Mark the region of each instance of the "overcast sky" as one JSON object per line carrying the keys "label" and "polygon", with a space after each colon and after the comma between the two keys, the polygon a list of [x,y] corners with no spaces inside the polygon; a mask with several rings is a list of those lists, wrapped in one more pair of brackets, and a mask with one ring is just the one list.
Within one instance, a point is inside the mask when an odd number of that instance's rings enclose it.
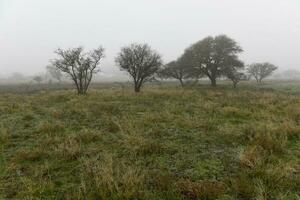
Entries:
{"label": "overcast sky", "polygon": [[114,57],[122,46],[135,42],[146,42],[163,55],[163,60],[167,62],[180,56],[187,46],[209,35],[226,34],[236,40],[245,51],[240,57],[247,63],[268,61],[277,65],[282,69],[300,69],[300,0],[125,0],[0,0],[0,75],[16,72],[21,72],[28,75],[43,72],[50,59],[54,57],[53,51],[59,47],[64,48],[75,47],[81,45],[87,49],[91,49],[101,45],[106,48],[106,57],[102,64],[103,70],[106,74],[117,73],[114,61]]}

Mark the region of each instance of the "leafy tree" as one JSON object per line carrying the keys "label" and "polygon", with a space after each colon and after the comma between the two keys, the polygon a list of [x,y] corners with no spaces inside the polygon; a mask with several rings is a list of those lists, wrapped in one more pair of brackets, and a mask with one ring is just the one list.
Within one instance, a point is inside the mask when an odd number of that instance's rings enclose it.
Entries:
{"label": "leafy tree", "polygon": [[241,47],[232,39],[225,35],[218,35],[220,36],[213,37],[209,36],[198,42],[192,45],[184,51],[183,59],[186,64],[190,69],[190,72],[196,74],[202,74],[206,76],[210,79],[212,87],[215,87],[217,78],[223,75],[226,75],[226,70],[229,68],[227,67],[232,65],[232,63],[240,62],[237,55],[238,53],[242,52]]}
{"label": "leafy tree", "polygon": [[99,66],[101,61],[104,57],[104,48],[100,47],[88,53],[84,53],[82,47],[75,48],[66,50],[59,49],[55,52],[59,57],[51,62],[53,66],[70,76],[76,87],[78,94],[85,95],[92,79],[94,74],[100,71]]}
{"label": "leafy tree", "polygon": [[189,79],[190,77],[190,75],[187,69],[182,65],[180,65],[179,61],[172,61],[164,66],[158,73],[159,77],[169,79],[169,78],[178,80],[183,88],[184,85],[184,80]]}
{"label": "leafy tree", "polygon": [[46,67],[47,71],[50,75],[51,77],[55,79],[60,83],[62,79],[62,77],[63,75],[61,70],[54,66],[50,65]]}
{"label": "leafy tree", "polygon": [[254,63],[250,65],[247,69],[247,72],[256,79],[257,83],[261,83],[263,79],[264,79],[272,74],[278,67],[270,63],[266,62],[264,63]]}
{"label": "leafy tree", "polygon": [[154,79],[154,76],[161,66],[162,62],[161,56],[155,51],[151,49],[151,47],[147,44],[132,44],[122,48],[121,51],[116,58],[115,61],[120,68],[120,69],[125,71],[132,77],[134,85],[134,92],[140,92],[140,89],[144,83]]}

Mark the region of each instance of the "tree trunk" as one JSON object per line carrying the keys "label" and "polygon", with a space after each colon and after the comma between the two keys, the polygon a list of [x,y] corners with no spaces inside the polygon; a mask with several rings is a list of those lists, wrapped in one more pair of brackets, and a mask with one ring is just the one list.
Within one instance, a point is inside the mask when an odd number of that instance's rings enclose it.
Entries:
{"label": "tree trunk", "polygon": [[137,83],[135,83],[134,87],[134,91],[137,93],[141,92],[140,91],[141,85]]}
{"label": "tree trunk", "polygon": [[237,86],[237,82],[233,82],[233,87],[235,90]]}
{"label": "tree trunk", "polygon": [[140,87],[135,87],[134,91],[137,93],[140,92]]}
{"label": "tree trunk", "polygon": [[184,87],[184,83],[182,79],[179,79],[181,86],[182,87]]}
{"label": "tree trunk", "polygon": [[212,87],[216,87],[216,78],[212,78],[214,77],[210,78],[211,84]]}
{"label": "tree trunk", "polygon": [[255,78],[257,82],[258,85],[260,83],[259,79],[255,77]]}
{"label": "tree trunk", "polygon": [[85,95],[86,93],[86,92],[82,90],[78,90],[78,95]]}
{"label": "tree trunk", "polygon": [[86,95],[87,94],[87,90],[86,90],[81,86],[77,89],[78,95]]}

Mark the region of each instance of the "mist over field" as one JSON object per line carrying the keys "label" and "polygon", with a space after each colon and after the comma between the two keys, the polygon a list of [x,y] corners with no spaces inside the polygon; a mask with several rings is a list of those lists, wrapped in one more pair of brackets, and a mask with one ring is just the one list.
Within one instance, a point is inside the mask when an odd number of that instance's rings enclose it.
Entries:
{"label": "mist over field", "polygon": [[27,76],[32,76],[43,73],[50,60],[55,58],[54,51],[58,48],[69,48],[76,47],[81,45],[88,49],[96,48],[99,44],[104,47],[106,56],[101,65],[104,79],[115,80],[123,79],[126,74],[120,72],[113,60],[120,48],[133,42],[148,43],[162,55],[165,63],[175,59],[191,44],[209,35],[225,34],[233,38],[243,47],[244,51],[241,55],[242,60],[247,64],[268,61],[280,67],[280,71],[291,70],[300,70],[300,65],[298,57],[298,49],[300,45],[300,14],[299,10],[300,4],[297,0],[280,1],[266,0],[262,1],[258,0],[246,1],[230,0],[226,1],[190,0],[183,1],[179,0],[155,1],[133,0],[128,1],[112,0],[90,1],[76,0],[53,0],[49,1],[27,0],[0,0],[0,78],[7,78],[14,73],[21,73]]}
{"label": "mist over field", "polygon": [[300,61],[299,57],[300,37],[300,0],[94,0],[0,0],[0,200],[30,199],[57,200],[300,200]]}

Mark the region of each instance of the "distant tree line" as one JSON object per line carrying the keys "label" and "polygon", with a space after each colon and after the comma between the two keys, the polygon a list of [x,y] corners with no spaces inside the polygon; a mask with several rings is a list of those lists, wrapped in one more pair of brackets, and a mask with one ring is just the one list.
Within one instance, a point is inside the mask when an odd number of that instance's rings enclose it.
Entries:
{"label": "distant tree line", "polygon": [[[216,87],[218,78],[226,78],[232,81],[234,89],[241,80],[247,80],[253,77],[259,84],[264,79],[272,74],[278,68],[274,65],[269,63],[255,63],[245,67],[244,62],[239,59],[238,55],[244,50],[238,45],[236,41],[225,35],[220,35],[215,37],[207,37],[189,46],[179,58],[164,65],[160,54],[154,50],[147,44],[132,44],[122,48],[115,59],[115,62],[121,70],[127,72],[132,79],[135,92],[139,92],[145,83],[157,78],[166,79],[177,79],[183,88],[186,83],[191,81],[195,82],[201,78],[205,78],[209,79],[212,87]],[[100,71],[100,63],[104,57],[104,48],[100,47],[86,54],[81,46],[77,48],[69,49],[65,50],[59,49],[55,52],[58,57],[50,62],[52,63],[47,68],[51,75],[59,81],[61,80],[61,72],[67,74],[71,79],[76,87],[78,94],[86,94],[94,74]]]}

